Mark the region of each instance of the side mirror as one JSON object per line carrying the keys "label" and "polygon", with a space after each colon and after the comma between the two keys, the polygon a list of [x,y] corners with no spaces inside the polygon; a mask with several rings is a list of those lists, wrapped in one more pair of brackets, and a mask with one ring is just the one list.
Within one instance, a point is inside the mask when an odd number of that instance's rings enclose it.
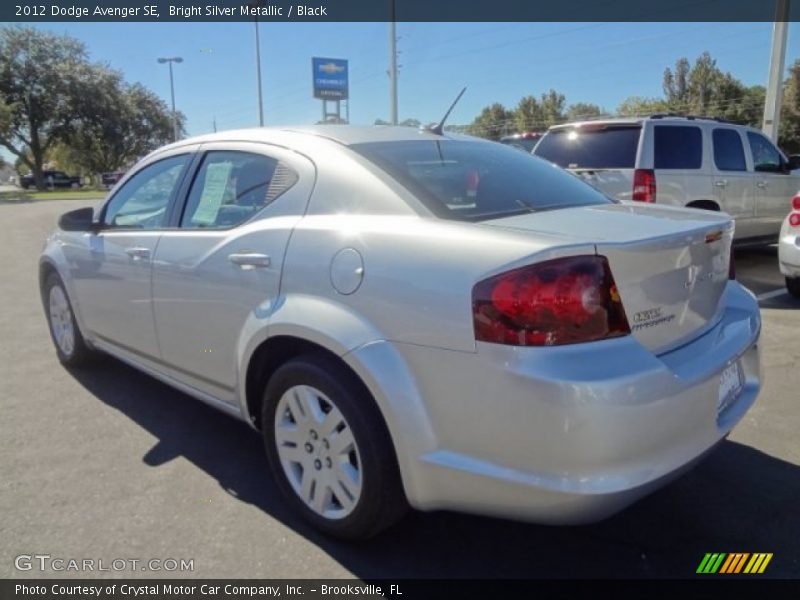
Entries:
{"label": "side mirror", "polygon": [[60,229],[64,231],[87,232],[97,231],[98,226],[94,221],[94,209],[90,207],[86,207],[68,212],[64,214],[59,218],[58,225]]}

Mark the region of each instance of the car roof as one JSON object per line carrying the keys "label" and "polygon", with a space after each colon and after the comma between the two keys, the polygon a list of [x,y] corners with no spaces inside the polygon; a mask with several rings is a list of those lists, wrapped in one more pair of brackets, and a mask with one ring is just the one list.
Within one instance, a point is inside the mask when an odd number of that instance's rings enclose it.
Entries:
{"label": "car roof", "polygon": [[662,114],[654,114],[645,116],[628,117],[603,118],[569,122],[551,126],[548,130],[560,130],[591,125],[616,125],[620,126],[631,125],[640,125],[647,121],[662,122],[670,123],[675,122],[685,123],[688,122],[711,123],[718,123],[750,130],[757,130],[749,125],[744,125],[718,118],[705,116]]}
{"label": "car roof", "polygon": [[474,140],[477,138],[446,132],[441,136],[422,128],[377,125],[364,126],[324,124],[325,125],[265,127],[231,130],[187,138],[158,150],[160,151],[188,144],[210,143],[215,141],[284,143],[292,137],[298,142],[301,138],[312,139],[325,139],[344,145],[350,145],[371,142],[407,141],[418,140]]}

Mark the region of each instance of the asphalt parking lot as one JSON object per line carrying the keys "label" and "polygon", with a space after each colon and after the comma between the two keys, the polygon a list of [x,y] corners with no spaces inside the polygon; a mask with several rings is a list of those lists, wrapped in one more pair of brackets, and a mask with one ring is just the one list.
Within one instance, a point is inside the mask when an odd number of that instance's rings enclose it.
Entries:
{"label": "asphalt parking lot", "polygon": [[[13,565],[18,554],[44,554],[66,558],[194,559],[193,577],[337,578],[480,577],[691,577],[706,552],[774,552],[766,576],[800,578],[800,392],[800,303],[784,292],[774,249],[737,251],[738,278],[762,298],[763,320],[762,346],[765,383],[760,399],[729,438],[692,472],[608,521],[583,527],[544,527],[448,513],[414,513],[382,536],[361,544],[335,543],[316,534],[286,510],[269,478],[259,436],[248,427],[110,358],[88,370],[70,372],[58,365],[39,299],[36,265],[43,240],[62,212],[90,204],[82,200],[0,204],[0,227],[3,307],[0,311],[0,395],[2,410],[0,501],[0,577],[89,576],[93,574],[20,572]],[[182,574],[119,572],[117,576]]]}

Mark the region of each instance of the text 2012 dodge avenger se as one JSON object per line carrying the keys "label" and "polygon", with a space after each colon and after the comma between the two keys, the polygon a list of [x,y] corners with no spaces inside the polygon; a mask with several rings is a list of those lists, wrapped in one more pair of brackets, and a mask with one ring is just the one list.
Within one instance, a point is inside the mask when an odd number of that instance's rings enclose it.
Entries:
{"label": "text 2012 dodge avenger se", "polygon": [[759,349],[760,318],[756,298],[730,277],[732,221],[723,214],[679,208],[620,204],[556,166],[499,144],[425,129],[327,126],[312,128],[232,131],[184,140],[152,153],[124,176],[100,210],[83,209],[63,215],[39,262],[42,296],[58,356],[68,367],[104,351],[223,411],[243,419],[262,432],[271,469],[286,499],[320,530],[343,537],[368,537],[397,520],[406,508],[449,509],[550,523],[586,522],[609,516],[683,471],[726,436],[753,403],[760,387]]}

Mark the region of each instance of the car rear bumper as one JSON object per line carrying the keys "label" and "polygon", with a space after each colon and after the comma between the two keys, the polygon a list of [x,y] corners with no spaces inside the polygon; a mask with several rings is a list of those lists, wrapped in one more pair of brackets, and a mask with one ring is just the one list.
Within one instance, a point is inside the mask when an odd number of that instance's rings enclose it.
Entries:
{"label": "car rear bumper", "polygon": [[796,230],[792,233],[789,232],[788,227],[784,226],[779,242],[778,250],[780,271],[784,276],[793,278],[800,277],[800,231]]}
{"label": "car rear bumper", "polygon": [[[726,287],[722,317],[714,327],[686,345],[656,357],[632,336],[596,343],[544,348],[523,348],[480,343],[474,353],[395,344],[408,366],[425,409],[409,419],[391,413],[404,410],[403,401],[393,403],[390,392],[382,401],[398,451],[409,501],[418,509],[448,509],[551,523],[577,523],[600,519],[615,512],[685,471],[728,434],[756,399],[761,383],[759,351],[760,316],[755,298],[735,282]],[[719,414],[717,409],[721,371],[738,360],[745,381],[740,394]],[[422,411],[426,420],[411,431],[409,424],[420,420]]]}

